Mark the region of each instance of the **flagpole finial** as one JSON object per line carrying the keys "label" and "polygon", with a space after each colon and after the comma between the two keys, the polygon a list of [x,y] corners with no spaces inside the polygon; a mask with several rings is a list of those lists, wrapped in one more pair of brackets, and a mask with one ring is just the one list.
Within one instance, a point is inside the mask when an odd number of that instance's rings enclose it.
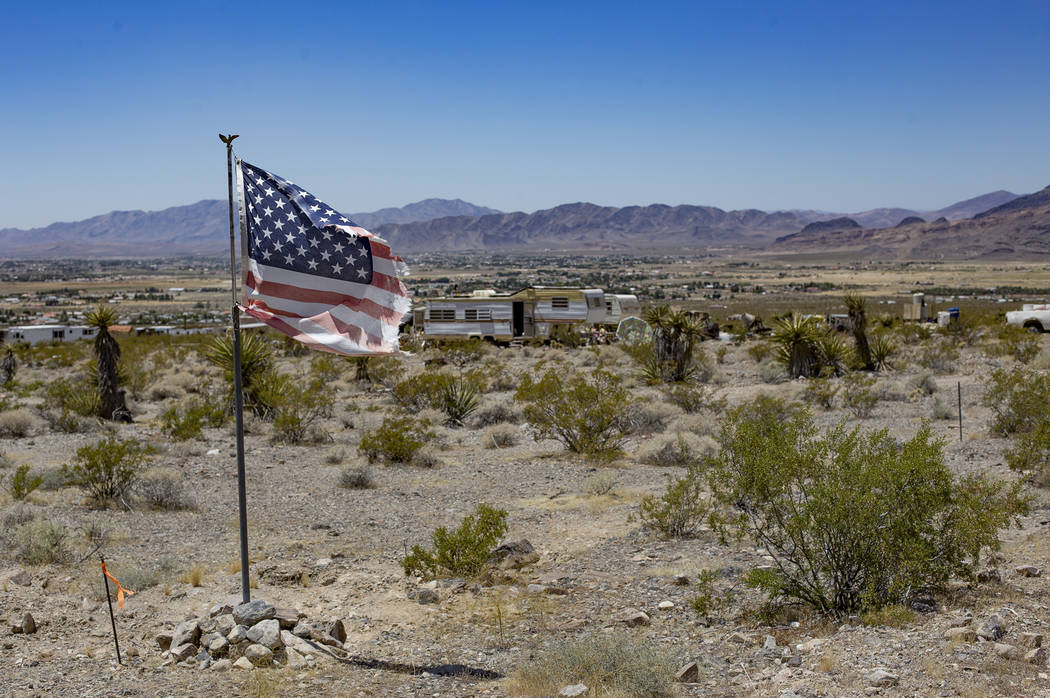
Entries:
{"label": "flagpole finial", "polygon": [[233,134],[225,135],[220,132],[219,137],[222,142],[228,146],[231,145],[232,141],[238,137],[239,137],[239,134]]}

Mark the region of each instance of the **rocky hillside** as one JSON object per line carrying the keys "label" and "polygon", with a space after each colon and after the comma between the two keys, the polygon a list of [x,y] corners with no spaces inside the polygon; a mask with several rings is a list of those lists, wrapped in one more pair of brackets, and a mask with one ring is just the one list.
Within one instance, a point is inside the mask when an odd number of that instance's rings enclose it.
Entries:
{"label": "rocky hillside", "polygon": [[893,227],[906,218],[920,217],[928,221],[943,217],[949,220],[959,220],[972,217],[979,213],[1016,199],[1019,195],[1003,190],[999,190],[958,202],[937,210],[919,211],[901,208],[879,208],[848,214],[808,210],[799,210],[791,211],[804,223],[830,220],[844,217],[852,219],[865,228],[884,228]]}

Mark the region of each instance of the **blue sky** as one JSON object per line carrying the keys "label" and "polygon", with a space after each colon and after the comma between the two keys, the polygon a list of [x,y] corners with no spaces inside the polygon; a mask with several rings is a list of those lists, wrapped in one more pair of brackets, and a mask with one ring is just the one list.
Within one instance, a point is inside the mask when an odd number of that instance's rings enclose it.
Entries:
{"label": "blue sky", "polygon": [[237,151],[247,160],[294,180],[348,213],[398,205],[428,197],[457,197],[505,210],[532,210],[580,200],[609,205],[695,203],[729,208],[817,208],[849,212],[880,206],[933,208],[999,188],[1025,193],[1050,185],[1050,2],[799,2],[587,3],[190,3],[8,3],[0,33],[0,163],[0,227],[29,227],[121,209],[157,209],[225,196],[225,162],[218,131],[241,133]]}

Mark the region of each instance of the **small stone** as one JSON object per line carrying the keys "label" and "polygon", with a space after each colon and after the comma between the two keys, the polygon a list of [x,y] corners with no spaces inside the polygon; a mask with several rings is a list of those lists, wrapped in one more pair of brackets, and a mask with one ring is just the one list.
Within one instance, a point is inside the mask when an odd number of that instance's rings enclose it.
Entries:
{"label": "small stone", "polygon": [[179,624],[173,634],[171,644],[176,647],[185,644],[197,645],[201,636],[201,629],[197,620],[188,620]]}
{"label": "small stone", "polygon": [[221,656],[228,652],[229,647],[229,643],[225,636],[216,633],[211,636],[211,640],[206,646],[209,652],[214,656]]}
{"label": "small stone", "polygon": [[527,538],[522,540],[505,543],[497,547],[489,557],[489,562],[497,565],[500,570],[519,569],[539,561],[539,555]]}
{"label": "small stone", "polygon": [[689,575],[679,574],[674,577],[674,584],[678,586],[689,586],[691,582]]}
{"label": "small stone", "polygon": [[243,658],[248,660],[255,666],[269,666],[273,660],[273,653],[269,648],[259,644],[251,644],[245,649]]}
{"label": "small stone", "polygon": [[422,605],[438,603],[440,599],[438,592],[433,589],[423,588],[414,592],[414,598],[418,603]]}
{"label": "small stone", "polygon": [[1000,657],[1006,659],[1015,660],[1020,659],[1021,655],[1017,647],[1013,645],[1004,643],[994,643],[994,652]]}
{"label": "small stone", "polygon": [[261,599],[257,599],[246,603],[238,604],[233,610],[233,620],[239,624],[250,627],[262,620],[272,619],[277,612],[272,603],[267,603]]}
{"label": "small stone", "polygon": [[976,632],[977,636],[988,641],[997,641],[1007,633],[1003,626],[1001,618],[996,614],[987,619]]}
{"label": "small stone", "polygon": [[975,642],[977,637],[976,633],[972,628],[966,627],[953,627],[945,631],[944,638],[950,641],[961,642]]}
{"label": "small stone", "polygon": [[994,568],[990,568],[978,572],[977,579],[979,583],[988,584],[997,584],[1001,583],[1001,576],[998,570]]}
{"label": "small stone", "polygon": [[881,688],[893,686],[899,684],[899,677],[884,669],[880,668],[866,674],[865,679],[870,687],[877,688]]}
{"label": "small stone", "polygon": [[764,639],[763,649],[767,650],[771,650],[777,648],[777,642],[775,638],[771,635],[766,635]]}
{"label": "small stone", "polygon": [[587,686],[581,683],[581,684],[568,685],[564,687],[559,691],[558,696],[573,698],[583,695],[589,690]]}
{"label": "small stone", "polygon": [[156,635],[155,639],[162,651],[166,651],[170,649],[172,644],[173,634],[172,632],[161,632]]}
{"label": "small stone", "polygon": [[247,636],[248,628],[243,625],[236,625],[227,636],[228,641],[232,644],[237,644],[246,640]]}
{"label": "small stone", "polygon": [[205,649],[201,649],[196,658],[196,663],[200,669],[207,669],[211,665],[212,661],[212,657]]}
{"label": "small stone", "polygon": [[133,646],[127,648],[125,652],[126,656],[131,657],[135,657],[140,656],[140,652],[138,648]]}
{"label": "small stone", "polygon": [[751,640],[745,635],[739,632],[733,632],[725,639],[729,642],[744,644],[750,644]]}
{"label": "small stone", "polygon": [[699,677],[699,664],[695,661],[691,661],[679,669],[675,676],[675,681],[683,683],[694,683],[698,681]]}
{"label": "small stone", "polygon": [[954,628],[967,626],[971,624],[973,619],[972,613],[968,611],[956,614],[949,618],[949,625]]}
{"label": "small stone", "polygon": [[231,614],[223,614],[215,618],[215,631],[225,636],[229,635],[236,625]]}
{"label": "small stone", "polygon": [[281,629],[290,629],[294,628],[299,619],[299,614],[298,610],[291,608],[276,608],[274,618],[279,622]]}
{"label": "small stone", "polygon": [[333,619],[326,623],[324,627],[326,633],[341,644],[345,642],[347,637],[345,627],[341,619]]}
{"label": "small stone", "polygon": [[1019,643],[1022,647],[1029,649],[1042,647],[1044,638],[1043,634],[1037,633],[1026,632],[1021,635]]}
{"label": "small stone", "polygon": [[796,668],[801,666],[802,660],[800,655],[796,654],[790,656],[786,662],[787,667]]}
{"label": "small stone", "polygon": [[0,582],[9,582],[21,586],[29,586],[32,581],[32,575],[22,567],[16,567],[7,570],[0,575]]}
{"label": "small stone", "polygon": [[1025,577],[1040,577],[1043,571],[1039,568],[1031,565],[1015,566],[1015,572],[1019,575]]}
{"label": "small stone", "polygon": [[805,652],[809,652],[814,650],[826,642],[823,638],[813,638],[798,645],[798,650]]}
{"label": "small stone", "polygon": [[37,626],[35,621],[30,612],[25,612],[20,622],[23,634],[32,634],[36,632]]}
{"label": "small stone", "polygon": [[287,663],[288,668],[295,670],[304,668],[309,665],[305,658],[298,652],[294,649],[288,648],[286,649]]}
{"label": "small stone", "polygon": [[547,588],[546,586],[539,584],[529,584],[526,589],[526,593],[533,594],[542,594],[546,592]]}
{"label": "small stone", "polygon": [[1024,656],[1024,661],[1030,664],[1041,666],[1047,663],[1047,652],[1045,648],[1039,647],[1027,652]]}
{"label": "small stone", "polygon": [[175,645],[171,650],[171,656],[178,662],[184,661],[196,655],[198,651],[197,647],[192,644],[187,643],[179,645]]}
{"label": "small stone", "polygon": [[674,608],[674,603],[668,600],[660,601],[657,607],[660,610],[668,610]]}
{"label": "small stone", "polygon": [[242,656],[232,663],[232,666],[241,669],[249,670],[255,667],[250,660],[246,656]]}
{"label": "small stone", "polygon": [[650,625],[651,621],[649,616],[643,611],[630,610],[620,617],[620,621],[629,627],[640,627]]}
{"label": "small stone", "polygon": [[309,638],[311,635],[311,628],[309,623],[301,619],[291,631],[293,635],[302,638]]}
{"label": "small stone", "polygon": [[[211,665],[210,669],[213,671],[219,671],[217,672],[227,671],[233,666],[233,662],[225,657],[221,659],[217,660]],[[249,667],[250,669],[250,662]]]}
{"label": "small stone", "polygon": [[276,617],[258,622],[247,631],[246,638],[251,642],[262,645],[272,650],[278,649],[283,646],[280,635],[280,625]]}

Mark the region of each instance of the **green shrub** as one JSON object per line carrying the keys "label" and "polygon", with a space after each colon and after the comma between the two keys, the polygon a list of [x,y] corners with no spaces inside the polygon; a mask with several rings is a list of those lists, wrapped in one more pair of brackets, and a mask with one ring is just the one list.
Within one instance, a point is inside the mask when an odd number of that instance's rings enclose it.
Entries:
{"label": "green shrub", "polygon": [[993,419],[990,428],[996,433],[1004,436],[1031,431],[1045,418],[1047,395],[1050,395],[1050,373],[1036,371],[1023,367],[1011,369],[995,369],[985,381],[986,392],[981,402],[993,412]]}
{"label": "green shrub", "polygon": [[1038,355],[1040,349],[1039,342],[1039,336],[1030,332],[1024,328],[1011,325],[1004,325],[999,332],[1000,348],[1003,352],[1012,355],[1019,363],[1028,364]]}
{"label": "green shrub", "polygon": [[379,427],[363,432],[360,440],[359,451],[370,463],[381,462],[406,464],[411,463],[425,443],[435,435],[429,430],[429,423],[411,416],[402,415],[386,417]]}
{"label": "green shrub", "polygon": [[487,408],[481,409],[476,412],[473,421],[473,425],[478,428],[503,423],[519,423],[521,420],[521,415],[504,403],[497,403]]}
{"label": "green shrub", "polygon": [[684,410],[685,412],[693,414],[706,410],[714,412],[719,412],[725,409],[726,401],[725,397],[717,397],[714,389],[706,385],[689,382],[683,382],[672,386],[667,390],[668,401]]}
{"label": "green shrub", "polygon": [[14,558],[24,565],[41,565],[66,562],[70,556],[68,545],[69,532],[62,527],[46,520],[33,520],[17,527],[10,533],[10,545],[13,550]]}
{"label": "green shrub", "polygon": [[428,408],[440,409],[445,393],[457,381],[450,373],[425,371],[423,373],[409,377],[397,383],[392,390],[392,395],[402,408],[416,411]]}
{"label": "green shrub", "polygon": [[804,399],[810,403],[826,409],[831,409],[833,405],[833,401],[840,388],[839,384],[827,377],[812,378],[807,381],[803,395]]}
{"label": "green shrub", "polygon": [[168,409],[160,416],[162,432],[173,440],[180,441],[200,438],[204,427],[220,427],[224,425],[229,416],[224,406],[217,400],[206,396],[199,398],[195,398]]}
{"label": "green shrub", "polygon": [[284,386],[280,394],[267,398],[273,408],[273,441],[296,444],[309,440],[317,442],[330,439],[328,433],[321,429],[321,420],[330,415],[332,396],[321,377],[308,380],[304,377],[294,378],[282,375]]}
{"label": "green shrub", "polygon": [[517,444],[519,440],[519,431],[517,427],[509,424],[496,424],[484,429],[481,435],[480,441],[485,448],[505,448],[513,446]]}
{"label": "green shrub", "polygon": [[15,471],[10,476],[7,489],[13,500],[18,501],[24,500],[28,495],[42,484],[43,479],[40,475],[30,476],[30,465],[24,464],[17,467]]}
{"label": "green shrub", "polygon": [[479,504],[473,513],[465,517],[458,528],[450,532],[444,527],[437,528],[431,535],[433,549],[427,550],[416,544],[401,563],[406,575],[419,575],[425,578],[448,576],[472,577],[479,574],[507,529],[506,520],[507,512],[484,504]]}
{"label": "green shrub", "polygon": [[151,459],[154,448],[134,440],[122,440],[113,436],[108,436],[93,444],[88,444],[78,449],[72,465],[63,465],[63,473],[67,484],[81,489],[99,504],[123,498],[125,494],[136,482],[143,466]]}
{"label": "green shrub", "polygon": [[343,469],[340,473],[339,486],[348,489],[371,489],[375,487],[374,479],[371,469],[366,466],[350,466]]}
{"label": "green shrub", "polygon": [[853,372],[842,378],[842,388],[843,402],[846,408],[857,418],[869,417],[878,400],[878,394],[874,389],[876,379],[872,376],[866,375],[860,372]]}
{"label": "green shrub", "polygon": [[182,477],[177,472],[166,469],[155,469],[146,472],[136,482],[133,489],[152,509],[173,511],[195,509],[195,502],[187,491]]}
{"label": "green shrub", "polygon": [[698,574],[697,592],[695,597],[691,600],[690,605],[697,614],[705,618],[713,616],[716,612],[728,606],[733,597],[731,590],[719,591],[715,583],[718,578],[717,571],[705,569]]}
{"label": "green shrub", "polygon": [[49,382],[44,392],[44,408],[56,410],[61,413],[70,413],[84,417],[95,417],[101,409],[101,404],[96,381],[87,373],[70,378],[57,378]]}
{"label": "green shrub", "polygon": [[650,495],[644,496],[639,505],[638,516],[643,526],[654,531],[665,538],[684,538],[696,535],[711,511],[711,505],[705,495],[702,473],[694,465],[684,477],[672,479],[663,494],[657,497]]}
{"label": "green shrub", "polygon": [[950,342],[942,338],[935,342],[924,344],[918,356],[917,360],[920,366],[941,374],[950,373],[959,357],[959,349]]}
{"label": "green shrub", "polygon": [[589,377],[581,373],[560,371],[551,369],[538,382],[529,375],[524,376],[514,398],[524,404],[524,418],[536,429],[540,437],[558,439],[570,452],[607,457],[619,452],[624,440],[629,407],[631,403],[629,392],[621,385],[621,378],[601,369],[594,370]]}
{"label": "green shrub", "polygon": [[697,465],[704,454],[690,442],[697,442],[697,438],[684,432],[678,431],[673,436],[667,435],[660,437],[654,438],[646,448],[642,449],[638,456],[640,462],[659,467],[691,467]]}
{"label": "green shrub", "polygon": [[1030,475],[1036,484],[1043,487],[1050,486],[1050,420],[1044,418],[1031,430],[1017,434],[1008,450],[1004,454],[1007,465],[1012,469]]}
{"label": "green shrub", "polygon": [[517,694],[531,696],[554,696],[566,685],[582,683],[589,688],[588,695],[640,698],[661,698],[674,695],[672,680],[680,658],[646,640],[621,634],[599,634],[558,641],[539,653],[520,667],[511,679]]}
{"label": "green shrub", "polygon": [[484,356],[487,347],[482,340],[474,338],[466,340],[440,340],[438,347],[441,358],[452,364],[461,367],[479,360]]}
{"label": "green shrub", "polygon": [[747,534],[773,558],[773,567],[753,570],[747,581],[765,592],[771,603],[801,603],[826,613],[854,613],[894,603],[906,603],[917,589],[941,590],[952,576],[971,578],[985,548],[998,549],[1000,529],[1028,510],[1028,504],[1020,495],[1020,484],[990,483],[976,476],[955,480],[944,461],[943,441],[931,439],[929,426],[924,424],[912,439],[899,445],[885,430],[864,433],[839,425],[820,437],[808,411],[768,401],[763,405],[747,404],[730,411],[720,426],[721,453],[708,460],[711,485],[717,501],[734,513],[721,515],[715,522],[723,537],[732,531]]}

